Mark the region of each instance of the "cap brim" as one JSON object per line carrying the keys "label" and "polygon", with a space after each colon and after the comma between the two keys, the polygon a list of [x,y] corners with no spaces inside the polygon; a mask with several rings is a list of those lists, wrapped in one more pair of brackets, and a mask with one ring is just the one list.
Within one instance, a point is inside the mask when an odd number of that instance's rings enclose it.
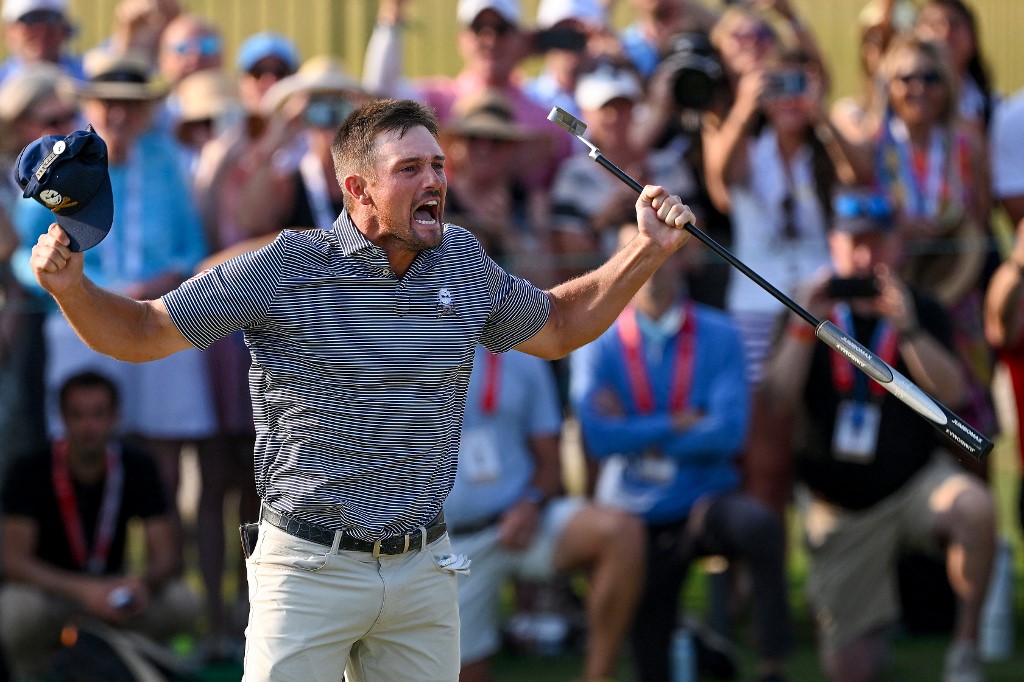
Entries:
{"label": "cap brim", "polygon": [[113,200],[111,183],[108,175],[104,180],[96,194],[91,198],[86,206],[72,214],[63,215],[58,213],[54,213],[56,221],[68,235],[71,242],[70,249],[74,252],[80,252],[92,248],[102,241],[110,230],[113,218]]}

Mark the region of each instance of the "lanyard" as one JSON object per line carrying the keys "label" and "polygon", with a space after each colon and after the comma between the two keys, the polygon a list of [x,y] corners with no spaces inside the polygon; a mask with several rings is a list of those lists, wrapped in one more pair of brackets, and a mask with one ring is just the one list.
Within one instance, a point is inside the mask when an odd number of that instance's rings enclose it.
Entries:
{"label": "lanyard", "polygon": [[497,398],[499,386],[499,355],[487,351],[485,355],[486,364],[484,378],[484,385],[481,395],[481,409],[485,415],[490,415],[495,411],[497,404]]}
{"label": "lanyard", "polygon": [[949,154],[948,145],[944,143],[944,137],[938,129],[933,128],[930,133],[926,161],[923,168],[917,169],[911,155],[912,145],[909,138],[909,133],[904,122],[894,117],[890,121],[889,129],[897,154],[900,179],[907,193],[905,210],[909,215],[917,217],[933,217],[939,214],[943,185],[943,173]]}
{"label": "lanyard", "polygon": [[[833,384],[842,395],[852,395],[857,402],[865,403],[869,391],[876,396],[884,396],[886,391],[882,386],[874,382],[869,383],[866,375],[860,372],[855,372],[852,364],[839,353],[830,353]],[[895,363],[898,341],[897,335],[891,325],[885,320],[880,319],[877,324],[870,344],[868,348],[884,361],[891,366]],[[833,323],[852,338],[856,338],[854,334],[852,312],[847,304],[836,304],[833,315]]]}
{"label": "lanyard", "polygon": [[61,516],[74,561],[91,574],[100,574],[106,567],[120,509],[124,476],[120,448],[108,444],[106,451],[106,475],[102,503],[92,546],[92,555],[88,554],[84,530],[67,462],[67,442],[59,439],[53,445],[53,482]]}
{"label": "lanyard", "polygon": [[336,218],[331,204],[327,182],[321,161],[313,152],[307,151],[303,156],[299,164],[299,170],[316,227],[325,230],[330,230]]}
{"label": "lanyard", "polygon": [[[618,319],[618,330],[623,346],[628,377],[635,404],[640,413],[649,414],[654,411],[655,403],[644,357],[641,335],[634,306],[629,306]],[[693,373],[694,354],[693,347],[695,335],[695,317],[692,304],[687,304],[684,310],[684,320],[678,338],[669,398],[669,408],[672,413],[685,409],[688,403]]]}

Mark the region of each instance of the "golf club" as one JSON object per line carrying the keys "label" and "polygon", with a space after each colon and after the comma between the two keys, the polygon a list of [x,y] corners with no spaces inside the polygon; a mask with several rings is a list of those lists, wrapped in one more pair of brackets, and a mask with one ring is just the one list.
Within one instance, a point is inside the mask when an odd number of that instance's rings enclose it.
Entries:
{"label": "golf club", "polygon": [[[993,442],[967,424],[954,413],[936,401],[910,380],[898,372],[870,350],[845,333],[829,320],[819,320],[693,224],[689,223],[684,227],[687,231],[779,301],[814,328],[816,337],[828,346],[845,357],[857,368],[927,420],[962,451],[980,460],[984,459],[993,450]],[[589,156],[637,192],[642,192],[642,185],[604,157],[598,148],[583,136],[587,125],[559,107],[553,107],[547,118],[583,142],[590,150]]]}

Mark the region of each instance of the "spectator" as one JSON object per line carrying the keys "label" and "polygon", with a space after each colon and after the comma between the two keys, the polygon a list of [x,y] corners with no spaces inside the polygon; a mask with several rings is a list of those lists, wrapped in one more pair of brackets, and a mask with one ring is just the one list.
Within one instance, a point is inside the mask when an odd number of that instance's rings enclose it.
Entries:
{"label": "spectator", "polygon": [[[0,440],[3,444],[0,471],[16,457],[43,448],[47,440],[44,403],[44,363],[43,322],[50,307],[49,299],[19,283],[12,274],[19,264],[10,262],[12,255],[16,261],[25,253],[17,250],[19,239],[13,225],[13,214],[20,197],[17,186],[12,182],[0,183],[0,283],[4,296],[0,315],[0,401],[5,407],[0,413]],[[46,134],[66,135],[76,128],[79,108],[72,82],[57,66],[47,63],[27,64],[0,84],[0,129],[3,133],[0,148],[0,167],[5,177],[12,179],[16,155],[29,143]]]}
{"label": "spectator", "polygon": [[[996,427],[989,388],[993,359],[984,337],[982,321],[983,269],[989,246],[987,234],[990,191],[984,145],[978,132],[958,118],[955,78],[942,46],[910,35],[894,41],[879,68],[886,110],[890,112],[878,134],[875,170],[879,186],[887,193],[897,212],[898,228],[908,255],[901,267],[901,277],[935,298],[949,310],[954,323],[954,344],[968,379],[969,400],[961,416],[983,433],[993,433]],[[985,466],[972,463],[978,474],[986,475]]]}
{"label": "spectator", "polygon": [[[689,302],[682,283],[686,249],[662,265],[634,297],[631,304],[606,333],[571,356],[571,400],[579,419],[587,453],[601,462],[596,497],[599,502],[622,507],[641,516],[646,523],[648,552],[644,594],[633,626],[632,651],[639,681],[673,679],[669,653],[671,636],[677,625],[679,597],[690,564],[699,557],[719,554],[750,568],[759,680],[781,680],[784,659],[792,645],[784,568],[784,535],[781,521],[763,504],[739,492],[740,472],[735,462],[748,429],[749,393],[739,335],[731,321],[721,312]],[[619,232],[620,244],[636,235],[635,225],[625,225]]]}
{"label": "spectator", "polygon": [[[290,227],[316,227],[328,231],[343,208],[344,190],[333,179],[335,175],[331,146],[334,135],[341,123],[364,98],[357,81],[347,73],[339,59],[322,55],[308,59],[296,74],[282,80],[266,93],[263,104],[270,117],[267,131],[261,138],[252,158],[247,159],[254,169],[242,191],[242,200],[237,207],[236,222],[250,235],[266,234]],[[280,166],[272,160],[280,154],[288,152],[297,136],[305,140],[305,150],[296,167]]]}
{"label": "spectator", "polygon": [[537,11],[537,29],[533,38],[535,51],[543,56],[544,64],[539,75],[525,83],[524,90],[529,97],[545,108],[556,106],[577,117],[582,116],[574,96],[579,75],[592,69],[593,52],[608,50],[618,42],[608,29],[605,8],[599,0],[542,0]]}
{"label": "spectator", "polygon": [[669,50],[673,38],[684,31],[708,32],[718,19],[717,13],[708,9],[703,3],[692,0],[631,0],[633,11],[633,21],[619,33],[619,37],[626,57],[643,79],[648,79]]}
{"label": "spectator", "polygon": [[[696,181],[682,159],[683,149],[677,145],[658,150],[650,150],[637,144],[631,136],[635,107],[642,99],[642,86],[632,69],[605,63],[581,78],[577,86],[576,97],[588,128],[588,138],[611,161],[642,181],[647,178],[666,187],[670,187],[688,202],[698,194]],[[562,257],[565,276],[584,272],[616,249],[618,227],[629,217],[636,194],[588,157],[584,148],[560,167],[552,191],[552,224],[553,250]]]}
{"label": "spectator", "polygon": [[917,35],[924,40],[933,40],[945,46],[956,81],[957,111],[960,117],[974,126],[981,135],[986,134],[998,100],[982,53],[979,27],[974,12],[964,0],[926,0],[919,9],[915,30]]}
{"label": "spectator", "polygon": [[470,228],[493,258],[521,276],[538,283],[553,281],[553,269],[544,256],[547,251],[547,240],[543,228],[547,224],[546,202],[538,200],[537,192],[530,192],[513,173],[512,160],[533,137],[532,132],[514,122],[510,103],[499,91],[473,93],[455,104],[456,117],[442,130],[442,146],[446,155],[446,170],[449,182],[445,210],[446,220]]}
{"label": "spectator", "polygon": [[534,131],[538,137],[515,162],[516,173],[531,188],[548,189],[557,167],[572,151],[572,138],[559,132],[547,119],[550,108],[545,108],[532,101],[518,84],[517,68],[522,61],[531,55],[530,35],[522,26],[521,0],[459,0],[456,11],[458,26],[457,46],[464,65],[454,78],[438,76],[403,83],[400,70],[401,58],[400,28],[406,0],[390,0],[381,4],[379,20],[367,48],[363,85],[372,94],[410,97],[424,102],[435,110],[441,123],[447,123],[453,116],[452,108],[455,101],[486,89],[498,89],[511,102],[516,122]]}
{"label": "spectator", "polygon": [[[83,113],[106,143],[115,207],[113,225],[105,240],[85,253],[85,273],[124,295],[142,300],[155,298],[186,279],[207,249],[175,143],[149,125],[163,90],[149,79],[149,66],[144,58],[98,50],[89,53],[85,64],[90,77],[80,89]],[[143,438],[160,466],[172,505],[176,500],[179,454],[182,442],[211,436],[214,425],[208,380],[200,353],[192,351],[161,362],[138,365],[116,361],[93,351],[80,341],[59,311],[52,312],[46,322],[48,416],[52,435],[61,433],[56,400],[58,387],[70,375],[94,366],[113,378],[123,394],[122,425],[126,434]],[[22,242],[20,280],[38,291],[28,267],[28,252],[53,219],[51,211],[33,200],[23,199],[17,206],[16,223]]]}
{"label": "spectator", "polygon": [[620,645],[628,630],[642,585],[637,572],[644,562],[643,529],[637,518],[618,510],[596,506],[577,498],[562,497],[560,454],[561,413],[554,376],[547,362],[518,352],[498,356],[477,345],[470,381],[455,484],[444,506],[453,549],[472,558],[472,575],[459,577],[458,589],[461,630],[461,682],[491,680],[489,658],[500,649],[499,614],[499,587],[512,576],[537,580],[551,578],[555,573],[584,568],[590,577],[587,601],[588,644],[582,680],[592,681],[612,678]]}
{"label": "spectator", "polygon": [[[65,436],[54,441],[51,448],[21,459],[4,478],[2,497],[5,584],[0,589],[0,637],[17,679],[42,679],[61,644],[62,628],[76,618],[94,619],[160,640],[191,630],[198,614],[198,599],[177,576],[180,566],[174,520],[157,470],[149,456],[124,444],[118,437],[119,395],[113,381],[99,374],[88,372],[70,376],[60,388],[60,407]],[[132,571],[126,560],[129,521],[141,519],[145,545],[145,563],[139,572]]]}
{"label": "spectator", "polygon": [[160,39],[167,25],[182,13],[181,0],[121,0],[114,8],[114,20],[110,41],[110,49],[115,52],[134,52],[146,55],[152,63],[156,64],[160,58]]}
{"label": "spectator", "polygon": [[184,165],[189,176],[195,180],[204,149],[239,118],[240,105],[235,80],[219,69],[206,69],[188,75],[179,83],[176,94],[179,108],[174,134],[180,145]]}
{"label": "spectator", "polygon": [[858,15],[859,61],[862,90],[857,96],[840,97],[834,103],[831,112],[831,117],[835,125],[846,138],[857,143],[866,142],[873,138],[880,124],[880,118],[884,113],[879,103],[880,92],[876,82],[878,68],[885,52],[895,36],[912,28],[915,17],[915,10],[908,0],[870,0]]}
{"label": "spectator", "polygon": [[[829,261],[825,235],[829,214],[831,192],[841,178],[848,182],[870,173],[869,164],[832,126],[824,112],[824,94],[821,76],[807,56],[799,52],[788,52],[741,75],[735,101],[720,127],[711,126],[704,132],[705,164],[709,192],[719,209],[730,213],[735,254],[785,293],[791,293],[796,285]],[[760,369],[770,341],[771,331],[783,306],[739,273],[733,271],[727,293],[727,307],[736,319],[743,335],[748,369],[755,384],[760,378]]]}
{"label": "spectator", "polygon": [[65,51],[66,45],[73,34],[73,27],[66,15],[68,0],[4,0],[0,17],[4,21],[5,41],[8,57],[0,66],[0,83],[26,64],[44,62],[54,63],[69,76],[77,79],[84,78],[81,60]]}
{"label": "spectator", "polygon": [[[766,368],[764,384],[765,402],[777,415],[802,410],[806,427],[797,455],[797,473],[807,492],[799,498],[809,559],[808,598],[816,616],[819,648],[827,673],[834,680],[876,680],[881,676],[892,626],[899,617],[896,559],[908,548],[944,553],[948,575],[958,601],[955,631],[945,662],[944,680],[982,681],[983,675],[977,652],[979,618],[991,571],[995,540],[995,515],[992,497],[984,484],[956,465],[929,423],[815,339],[812,329],[793,317]],[[933,299],[903,283],[897,275],[901,246],[897,222],[882,196],[869,193],[843,193],[836,198],[836,217],[828,238],[836,277],[874,277],[877,295],[837,300],[828,296],[828,274],[812,277],[796,298],[807,311],[821,319],[828,318],[946,406],[956,409],[964,405],[967,386],[951,340],[952,323],[946,311]]]}
{"label": "spectator", "polygon": [[168,23],[161,34],[159,56],[156,64],[161,80],[171,88],[154,123],[165,132],[173,134],[180,111],[177,89],[181,81],[190,74],[207,69],[220,69],[223,65],[223,43],[220,30],[206,19],[196,14],[188,13],[179,15]]}

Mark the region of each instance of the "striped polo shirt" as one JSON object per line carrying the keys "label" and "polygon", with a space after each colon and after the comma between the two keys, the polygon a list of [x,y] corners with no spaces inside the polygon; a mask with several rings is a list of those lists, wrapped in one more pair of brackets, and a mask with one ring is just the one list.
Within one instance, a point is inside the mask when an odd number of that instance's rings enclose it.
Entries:
{"label": "striped polo shirt", "polygon": [[345,212],[341,214],[331,230],[283,231],[272,244],[201,273],[162,298],[176,327],[200,350],[240,328],[253,357],[249,375],[257,436],[254,465],[258,495],[275,510],[370,541],[410,531],[430,521],[440,510],[455,478],[459,439],[475,346],[479,343],[496,352],[504,352],[535,335],[547,321],[551,305],[543,291],[494,264],[468,230],[446,224],[440,246],[420,252],[402,278],[394,276],[383,250],[366,240]]}

